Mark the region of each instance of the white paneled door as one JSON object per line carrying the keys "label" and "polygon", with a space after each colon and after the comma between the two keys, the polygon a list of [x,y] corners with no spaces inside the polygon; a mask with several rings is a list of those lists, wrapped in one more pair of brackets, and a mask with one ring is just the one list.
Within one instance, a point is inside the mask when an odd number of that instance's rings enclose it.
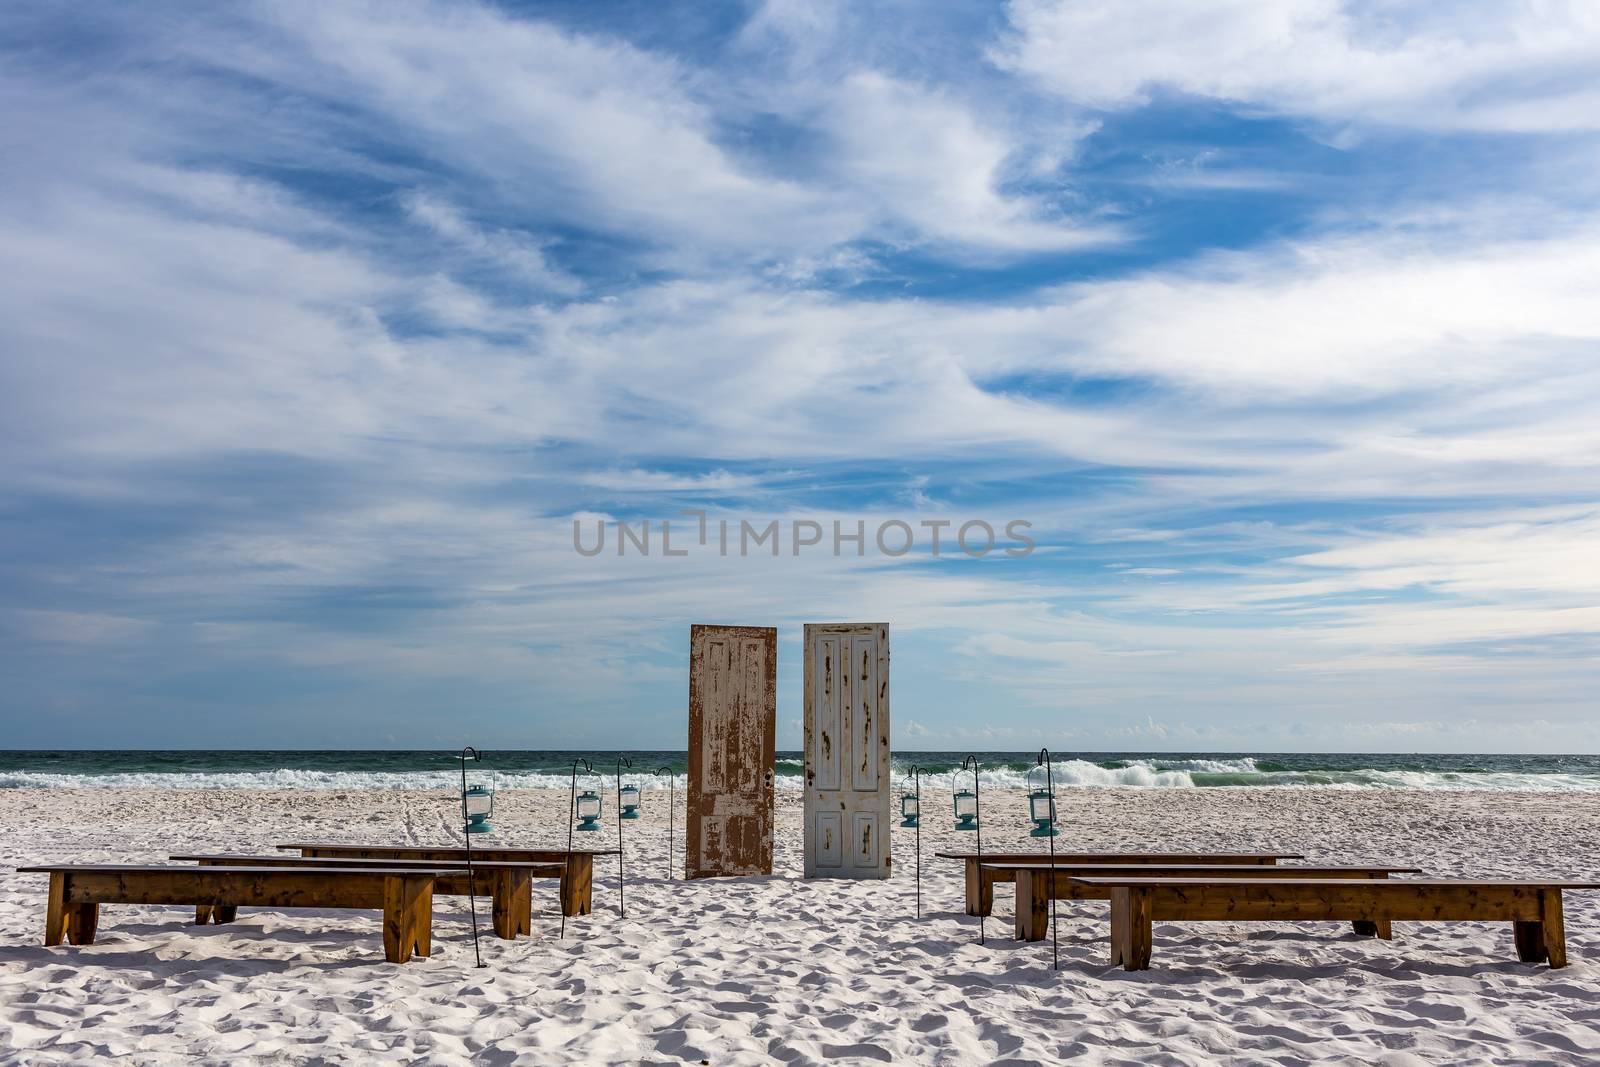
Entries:
{"label": "white paneled door", "polygon": [[890,770],[889,626],[883,623],[807,624],[804,628],[804,734],[805,756],[804,835],[806,877],[887,878],[891,873],[890,833],[893,786]]}

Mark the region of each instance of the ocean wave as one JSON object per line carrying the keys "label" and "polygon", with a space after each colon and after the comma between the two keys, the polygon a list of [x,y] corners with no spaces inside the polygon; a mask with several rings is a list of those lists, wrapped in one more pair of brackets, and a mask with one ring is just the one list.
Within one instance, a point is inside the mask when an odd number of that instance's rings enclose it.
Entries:
{"label": "ocean wave", "polygon": [[[1100,762],[1066,758],[1052,764],[1052,779],[1058,791],[1082,788],[1248,788],[1277,787],[1459,791],[1600,792],[1600,774],[1495,772],[1470,770],[1429,771],[1396,769],[1288,770],[1251,759],[1166,759],[1154,757]],[[459,770],[339,771],[282,768],[256,771],[161,771],[86,773],[0,771],[0,789],[379,790],[453,790],[459,788]],[[570,774],[541,771],[509,771],[472,774],[471,778],[492,777],[497,789],[566,789]],[[982,768],[978,779],[983,790],[1024,791],[1041,777],[1032,765],[1017,763]],[[942,771],[921,775],[923,787],[940,790],[970,787],[971,773]],[[782,759],[774,785],[785,793],[804,789],[803,775],[780,772],[800,763]],[[646,791],[669,788],[667,775],[625,773],[622,778]],[[615,774],[579,775],[579,788],[615,789]],[[896,791],[910,785],[908,768],[895,764],[892,769]],[[686,776],[678,773],[669,783],[678,790],[687,788]]]}
{"label": "ocean wave", "polygon": [[[336,772],[284,768],[270,771],[240,772],[140,772],[93,774],[68,774],[12,771],[0,773],[0,788],[117,789],[296,790],[459,790],[460,771]],[[567,789],[571,780],[567,774],[532,772],[475,773],[469,770],[469,781],[492,780],[497,789]],[[623,781],[639,785],[642,791],[668,788],[668,777],[648,774],[633,776],[624,773]],[[616,775],[578,775],[577,789],[615,789]],[[679,790],[686,788],[686,775],[676,775],[672,784]],[[800,788],[803,780],[795,775],[793,788]],[[786,787],[784,777],[777,778],[777,785]]]}

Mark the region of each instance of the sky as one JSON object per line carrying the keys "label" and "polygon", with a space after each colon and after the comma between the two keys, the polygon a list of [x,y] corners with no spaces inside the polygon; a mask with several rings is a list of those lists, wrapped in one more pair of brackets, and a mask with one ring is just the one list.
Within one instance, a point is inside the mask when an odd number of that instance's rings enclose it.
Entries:
{"label": "sky", "polygon": [[[1600,7],[1583,1],[1221,0],[803,2],[54,4],[20,0],[0,15],[0,747],[683,747],[691,623],[778,626],[778,746],[800,746],[802,623],[886,620],[892,629],[894,743],[899,749],[1600,752]],[[780,552],[718,552],[716,525],[777,521]],[[950,551],[952,531],[974,521],[1000,532],[993,552]],[[831,524],[867,537],[832,553]],[[616,523],[649,537],[616,550]]]}

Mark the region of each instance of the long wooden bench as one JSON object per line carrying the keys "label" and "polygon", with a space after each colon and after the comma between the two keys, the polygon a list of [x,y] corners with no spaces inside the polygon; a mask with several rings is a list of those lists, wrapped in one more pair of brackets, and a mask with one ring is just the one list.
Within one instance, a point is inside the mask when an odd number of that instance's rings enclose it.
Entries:
{"label": "long wooden bench", "polygon": [[[436,871],[434,895],[487,895],[491,897],[492,926],[498,937],[509,940],[531,932],[532,910],[531,882],[534,877],[557,878],[562,872],[563,864],[481,861],[474,855],[472,879],[464,868],[454,873],[443,873],[438,862],[419,860],[382,860],[292,856],[206,855],[172,855],[169,859],[197,863],[204,866],[243,866],[340,869],[380,867],[399,870],[432,869]],[[234,921],[236,906],[199,904],[196,909],[195,922],[200,925]]]}
{"label": "long wooden bench", "polygon": [[1081,876],[1073,881],[1111,894],[1111,961],[1129,970],[1148,969],[1152,950],[1152,923],[1163,921],[1346,921],[1379,924],[1382,928],[1395,921],[1510,921],[1519,959],[1532,964],[1546,959],[1554,969],[1567,965],[1561,892],[1570,889],[1600,889],[1600,882],[1545,880],[1409,879],[1359,881],[1324,879],[1283,879],[1275,876],[1247,879]]}
{"label": "long wooden bench", "polygon": [[[596,856],[618,855],[618,850],[586,850],[536,849],[502,846],[482,846],[475,844],[472,849],[473,860],[544,863],[560,862],[566,864],[560,876],[560,900],[566,916],[590,914],[592,907],[593,861]],[[281,850],[298,850],[302,856],[387,860],[392,859],[409,859],[460,864],[466,860],[465,847],[412,845],[392,846],[382,845],[327,843],[287,843],[274,846]]]}
{"label": "long wooden bench", "polygon": [[[1297,860],[1304,858],[1300,854],[1264,852],[1062,852],[1055,854],[1056,863],[1105,863],[1138,864],[1148,863],[1229,865],[1236,864],[1260,866],[1276,864],[1279,859]],[[992,911],[994,884],[1014,881],[1014,874],[1001,866],[992,871],[981,871],[981,865],[1048,863],[1051,857],[1045,852],[1012,853],[936,852],[938,858],[962,860],[965,867],[966,914],[988,916]]]}
{"label": "long wooden bench", "polygon": [[428,956],[431,950],[432,899],[437,871],[421,869],[407,870],[360,868],[320,869],[112,864],[56,864],[21,867],[18,872],[50,874],[44,944],[59,945],[64,938],[76,946],[94,943],[101,904],[218,905],[228,908],[244,905],[277,908],[381,909],[385,955],[389,962],[404,963],[414,954]]}
{"label": "long wooden bench", "polygon": [[[1141,877],[1204,877],[1224,879],[1262,878],[1261,865],[1247,864],[1199,865],[1179,864],[1085,864],[1057,862],[1053,870],[1049,864],[983,864],[984,868],[1003,868],[1015,881],[1015,926],[1017,939],[1029,941],[1040,940],[1049,934],[1048,921],[1049,900],[1107,900],[1111,894],[1106,890],[1077,883],[1073,876],[1090,875]],[[1417,867],[1371,865],[1272,866],[1272,877],[1299,879],[1374,879],[1396,874],[1421,873]],[[1360,921],[1355,923],[1356,932],[1388,938],[1387,924],[1375,925]]]}

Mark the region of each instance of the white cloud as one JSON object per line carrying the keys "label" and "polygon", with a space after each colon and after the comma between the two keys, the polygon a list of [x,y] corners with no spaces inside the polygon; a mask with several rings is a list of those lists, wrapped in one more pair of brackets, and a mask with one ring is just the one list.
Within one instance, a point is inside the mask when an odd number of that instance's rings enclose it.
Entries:
{"label": "white cloud", "polygon": [[1015,34],[994,52],[996,61],[1083,106],[1113,110],[1137,106],[1164,89],[1229,101],[1264,112],[1307,116],[1333,123],[1353,122],[1429,128],[1537,132],[1600,130],[1600,9],[1582,0],[1562,2],[1368,3],[1351,0],[1128,0],[1112,3],[1077,0],[1012,0],[1009,11]]}
{"label": "white cloud", "polygon": [[850,206],[798,183],[748,167],[717,143],[714,110],[701,100],[697,74],[674,60],[615,40],[569,34],[547,23],[507,17],[486,7],[409,2],[268,9],[279,33],[302,48],[277,52],[229,47],[223,55],[207,57],[350,106],[372,109],[420,150],[471,174],[501,212],[527,211],[606,232],[672,242],[680,251],[740,250],[751,254],[774,242],[794,247],[822,247],[852,235],[858,220]]}
{"label": "white cloud", "polygon": [[1035,197],[1002,193],[1006,180],[1018,177],[1018,148],[994,128],[983,125],[968,107],[942,93],[870,72],[858,72],[831,90],[825,121],[835,143],[832,168],[914,238],[919,235],[972,248],[1017,251],[1055,251],[1111,242],[1120,238],[1113,225],[1075,223],[1059,206],[1042,203]]}
{"label": "white cloud", "polygon": [[548,263],[541,243],[501,230],[486,230],[466,219],[454,205],[430,195],[414,191],[404,199],[405,209],[411,217],[451,244],[459,247],[469,254],[504,269],[537,288],[564,294],[576,293],[582,287],[573,277]]}
{"label": "white cloud", "polygon": [[[861,67],[840,86],[782,86],[784,116],[827,145],[805,173],[775,174],[729,146],[725,130],[750,116],[710,74],[668,57],[471,7],[275,8],[278,27],[247,44],[207,27],[195,47],[222,68],[255,73],[296,101],[307,162],[372,182],[391,215],[378,222],[226,167],[282,148],[278,126],[217,131],[245,114],[227,93],[203,123],[207,92],[108,64],[104,98],[24,91],[14,70],[0,84],[24,121],[76,130],[0,175],[0,372],[6,491],[119,514],[179,516],[118,556],[17,567],[49,589],[21,627],[56,646],[75,640],[225,664],[303,665],[378,677],[541,684],[576,708],[668,689],[685,622],[738,615],[788,626],[821,617],[888,617],[924,659],[899,661],[952,684],[919,719],[932,724],[974,688],[1018,705],[1012,740],[1095,715],[1159,724],[1175,704],[1222,718],[1370,714],[1425,723],[1463,701],[1582,714],[1594,678],[1574,654],[1596,633],[1593,505],[1535,508],[1527,501],[1600,499],[1599,233],[1584,215],[1494,202],[1331,222],[1298,238],[995,299],[841,296],[820,283],[882,277],[880,264],[840,242],[887,236],[970,263],[972,256],[1071,248],[1094,234],[1040,190],[1039,134],[945,86]],[[770,496],[772,518],[832,519],[827,471],[875,468],[863,513],[897,502],[1035,519],[1042,561],[1095,552],[1083,567],[938,566],[820,557],[747,561],[577,558],[568,519],[603,494]],[[581,223],[651,247],[643,263],[679,272],[582,287],[561,267],[550,220]],[[1198,512],[1349,500],[1393,512],[1427,499],[1438,513],[1366,522],[1331,510],[1192,528]],[[412,155],[450,163],[438,174],[357,157],[313,104],[343,108]],[[317,484],[280,510],[234,459],[265,456]],[[366,629],[304,604],[320,595],[416,599]],[[1135,71],[1131,90],[1107,73],[1110,98],[1132,100],[1151,79]],[[1078,476],[1099,464],[1124,468],[1092,486]]]}

